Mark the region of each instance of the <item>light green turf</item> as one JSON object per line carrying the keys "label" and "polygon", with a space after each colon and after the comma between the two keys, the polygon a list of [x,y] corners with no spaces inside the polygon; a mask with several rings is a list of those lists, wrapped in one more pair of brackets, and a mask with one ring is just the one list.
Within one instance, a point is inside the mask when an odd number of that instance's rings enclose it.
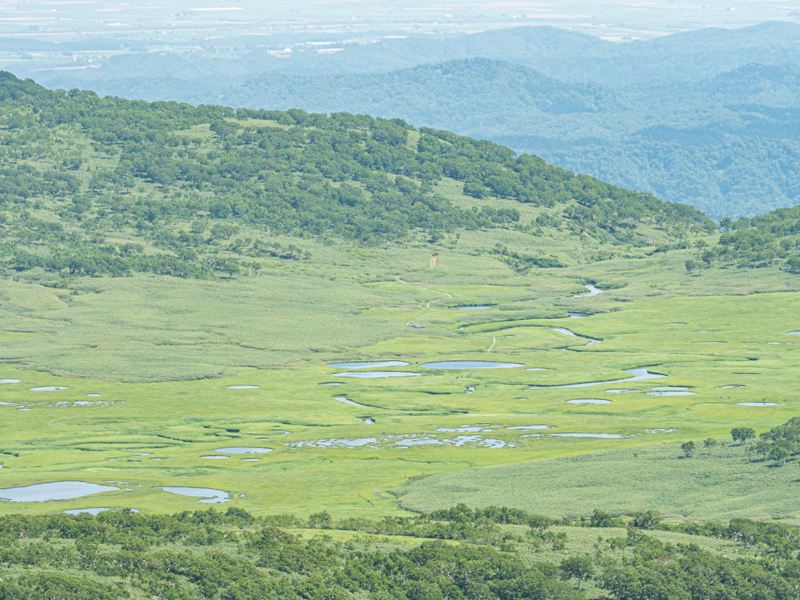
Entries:
{"label": "light green turf", "polygon": [[406,488],[400,497],[402,505],[417,510],[429,510],[450,506],[458,501],[477,506],[496,505],[510,506],[553,516],[582,516],[598,509],[624,515],[660,506],[670,518],[711,521],[742,517],[800,522],[800,512],[797,507],[798,475],[796,463],[774,468],[762,462],[748,462],[745,450],[738,447],[721,447],[700,451],[691,459],[683,458],[677,443],[665,445],[613,451],[583,456],[560,458],[473,470],[468,479],[455,474],[427,478],[413,483]]}
{"label": "light green turf", "polygon": [[[760,432],[800,413],[794,387],[800,379],[800,339],[786,334],[800,327],[800,279],[772,270],[741,272],[713,270],[692,278],[683,271],[687,250],[646,257],[640,249],[624,250],[630,257],[518,275],[486,251],[499,241],[522,252],[582,253],[572,238],[538,237],[518,232],[472,232],[438,244],[439,267],[429,270],[430,246],[359,248],[295,240],[313,253],[311,262],[286,264],[275,260],[261,276],[211,282],[145,277],[73,281],[65,290],[5,279],[0,290],[0,378],[20,378],[24,383],[0,385],[0,401],[28,407],[0,406],[0,488],[62,480],[117,482],[124,490],[74,501],[37,504],[0,504],[0,512],[47,512],[91,506],[128,507],[151,511],[173,511],[204,507],[195,500],[161,492],[162,485],[210,487],[231,492],[233,504],[257,513],[311,513],[325,508],[338,515],[374,516],[402,511],[394,494],[412,479],[436,474],[409,487],[402,504],[416,508],[485,500],[484,481],[494,502],[518,504],[544,512],[579,512],[602,506],[601,497],[620,510],[655,508],[673,516],[709,517],[744,514],[797,520],[796,484],[784,471],[720,460],[719,478],[726,479],[741,466],[762,494],[710,493],[695,497],[680,494],[684,463],[674,458],[681,441],[725,436],[732,426],[753,426]],[[652,472],[670,492],[626,496],[624,478],[616,492],[598,481],[581,487],[568,474],[573,464],[599,464],[599,473],[614,470],[603,454],[572,464],[573,457],[612,450],[651,453],[652,444],[667,444],[661,470]],[[421,362],[456,358],[513,361],[546,371],[525,370],[426,372],[419,379],[341,380],[342,387],[322,387],[337,371],[325,363],[353,359],[403,359],[417,372]],[[397,436],[413,435],[452,440],[459,435],[479,435],[513,445],[505,448],[434,446],[396,448]],[[527,387],[625,378],[624,370],[651,364],[668,378],[579,389],[532,390]],[[534,438],[507,427],[546,424],[556,432],[618,433],[628,437],[610,440]],[[275,450],[258,462],[200,460],[224,446],[266,446]],[[295,448],[285,445],[308,440],[374,438],[376,448]],[[694,397],[652,397],[644,392],[661,385],[691,386]],[[574,298],[591,279],[609,290],[596,298]],[[611,406],[574,406],[565,402],[578,398],[606,398]],[[736,402],[768,399],[781,403],[775,408],[741,408]],[[496,305],[485,312],[459,312],[451,307],[478,302]],[[551,330],[556,326],[604,341],[595,345]],[[467,425],[492,430],[476,434],[436,432]],[[46,385],[68,386],[62,392],[34,393],[28,388]],[[93,406],[60,407],[56,402],[101,401]],[[536,484],[547,507],[528,501]],[[257,384],[260,389],[233,391],[227,385]],[[349,406],[333,399],[339,394],[366,406]],[[567,319],[570,310],[594,314],[586,319]],[[611,388],[633,388],[638,393],[609,394]],[[677,429],[672,433],[646,433],[646,429]],[[542,481],[524,479],[529,471]]]}

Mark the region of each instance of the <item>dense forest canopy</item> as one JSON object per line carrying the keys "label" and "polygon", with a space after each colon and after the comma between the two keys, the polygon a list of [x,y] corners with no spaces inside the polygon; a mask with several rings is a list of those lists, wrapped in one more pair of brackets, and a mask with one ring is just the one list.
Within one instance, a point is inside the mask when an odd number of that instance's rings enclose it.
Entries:
{"label": "dense forest canopy", "polygon": [[775,210],[767,215],[734,221],[726,219],[721,222],[723,233],[716,245],[702,253],[702,262],[709,265],[714,263],[741,268],[753,268],[778,266],[790,273],[800,274],[800,207]]}
{"label": "dense forest canopy", "polygon": [[[706,598],[788,600],[797,597],[800,538],[794,527],[738,519],[726,525],[705,524],[663,525],[653,513],[636,514],[627,524],[599,511],[584,519],[560,523],[516,510],[493,507],[475,510],[462,505],[449,510],[408,518],[334,520],[325,512],[303,519],[292,516],[257,518],[240,509],[153,516],[111,511],[100,515],[7,516],[0,518],[0,599],[56,597],[63,600],[94,598],[249,599],[355,599],[360,598],[393,599],[580,600],[603,592],[613,600],[693,599]],[[733,558],[697,545],[664,542],[652,533],[657,529],[703,537],[691,538],[708,544],[708,538],[736,542],[740,556]],[[553,525],[593,528],[607,533],[586,554],[563,554],[568,535]],[[557,562],[536,556],[543,552],[562,556]],[[340,541],[320,534],[338,532]]]}
{"label": "dense forest canopy", "polygon": [[[645,246],[715,229],[710,220],[694,208],[659,201],[651,195],[628,191],[559,169],[534,156],[519,156],[507,148],[431,129],[416,130],[404,122],[347,114],[317,115],[299,111],[254,111],[163,102],[150,103],[99,97],[88,91],[55,92],[5,73],[0,78],[0,137],[2,265],[5,270],[27,271],[33,269],[82,275],[122,275],[138,271],[194,277],[258,268],[261,257],[303,258],[301,248],[278,245],[271,238],[278,235],[329,237],[364,244],[399,241],[420,235],[435,236],[459,230],[523,227],[516,208],[493,208],[480,200],[489,196],[543,208],[542,223],[553,222],[576,235],[620,245]],[[472,207],[457,206],[435,189],[444,179],[458,181]]]}

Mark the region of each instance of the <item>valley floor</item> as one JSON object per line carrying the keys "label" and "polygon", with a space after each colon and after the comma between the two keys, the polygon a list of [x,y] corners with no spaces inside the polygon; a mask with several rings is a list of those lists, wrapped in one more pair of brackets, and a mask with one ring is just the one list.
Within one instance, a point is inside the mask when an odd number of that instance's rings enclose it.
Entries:
{"label": "valley floor", "polygon": [[[519,275],[481,249],[509,240],[487,240],[480,232],[466,233],[439,252],[438,265],[431,270],[428,247],[332,248],[305,240],[314,258],[307,263],[279,266],[259,276],[209,282],[144,277],[75,280],[64,289],[6,280],[0,292],[0,464],[0,498],[14,487],[80,480],[114,489],[66,501],[0,503],[0,513],[41,513],[90,508],[130,508],[150,513],[197,509],[214,497],[257,514],[309,514],[325,509],[338,516],[377,516],[449,506],[456,503],[510,505],[553,516],[581,516],[596,508],[619,514],[654,508],[670,518],[710,520],[738,516],[800,521],[795,463],[776,468],[748,460],[745,449],[730,446],[730,428],[746,425],[760,433],[799,414],[800,343],[800,279],[775,270],[738,271],[713,269],[692,278],[682,268],[688,254],[681,251]],[[422,367],[426,362],[455,360],[515,363],[507,368],[446,370]],[[719,439],[719,446],[681,459],[681,442]],[[328,365],[355,361],[399,361],[399,366]],[[203,488],[189,496],[164,491],[165,487]],[[376,371],[413,375],[363,379]]]}

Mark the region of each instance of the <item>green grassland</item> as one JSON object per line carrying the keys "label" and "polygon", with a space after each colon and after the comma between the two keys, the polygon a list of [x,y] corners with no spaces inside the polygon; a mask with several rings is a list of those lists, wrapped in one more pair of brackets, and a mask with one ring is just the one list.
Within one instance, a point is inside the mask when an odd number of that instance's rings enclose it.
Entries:
{"label": "green grassland", "polygon": [[[76,279],[63,289],[7,280],[3,285],[2,376],[23,381],[0,386],[0,401],[32,409],[0,406],[3,416],[1,488],[61,480],[124,482],[122,491],[66,502],[0,504],[2,512],[45,512],[80,507],[103,506],[169,512],[197,507],[197,500],[164,493],[160,486],[181,485],[228,490],[233,504],[258,514],[330,512],[373,516],[448,505],[456,501],[517,505],[543,513],[575,516],[599,507],[624,514],[651,507],[673,517],[753,516],[797,520],[795,466],[772,469],[718,448],[719,458],[679,459],[681,441],[726,437],[734,425],[766,430],[798,414],[792,382],[797,380],[798,344],[788,332],[797,329],[800,300],[793,277],[778,271],[707,270],[701,278],[681,271],[682,252],[521,274],[478,250],[498,240],[514,245],[514,235],[468,234],[440,251],[438,267],[429,269],[429,248],[314,247],[313,258],[301,267],[214,282],[141,276],[118,279]],[[336,378],[328,361],[405,360],[422,377],[368,380]],[[477,434],[514,446],[501,448],[442,445],[394,447],[404,435],[451,440],[468,433],[436,431],[478,425],[491,431]],[[452,359],[513,361],[544,370],[423,371],[420,362]],[[528,387],[626,379],[625,369],[650,365],[667,378],[576,389],[530,389]],[[201,460],[220,446],[264,446],[274,450],[257,462]],[[622,433],[623,439],[570,439],[522,437],[530,432],[507,428],[540,424],[552,426],[551,432]],[[377,439],[358,448],[290,447],[298,441]],[[656,386],[689,386],[696,396],[655,398],[644,393]],[[574,297],[590,278],[608,290],[596,297]],[[607,398],[611,405],[568,405],[568,399]],[[603,341],[597,345],[552,330],[557,326]],[[492,303],[488,311],[455,311],[455,305]],[[738,401],[778,401],[777,407],[745,408]],[[66,386],[62,392],[31,392],[36,386]],[[690,497],[683,493],[699,477],[704,483]],[[229,390],[228,385],[259,385],[257,390]],[[349,406],[333,399],[341,395],[364,406]],[[736,486],[736,475],[747,473],[748,486]],[[56,406],[82,400],[95,402],[92,406]],[[611,388],[636,389],[640,393],[612,394]],[[592,314],[583,319],[567,318],[570,311]],[[409,322],[425,323],[426,329],[411,329]]]}
{"label": "green grassland", "polygon": [[666,507],[671,518],[680,520],[711,521],[742,517],[798,523],[794,497],[799,478],[796,465],[788,465],[784,468],[766,466],[762,461],[750,462],[741,447],[711,449],[689,459],[683,459],[679,448],[674,443],[633,449],[607,451],[593,454],[543,460],[476,470],[466,480],[455,474],[427,478],[408,485],[400,499],[403,506],[417,510],[430,510],[462,502],[477,506],[502,505],[558,516],[578,516],[600,504],[614,514],[632,514],[646,506]]}
{"label": "green grassland", "polygon": [[[0,74],[0,184],[0,380],[0,400],[0,488],[73,480],[116,485],[120,490],[71,501],[0,504],[0,513],[47,513],[86,507],[134,508],[150,514],[202,508],[197,499],[165,493],[162,486],[210,487],[230,493],[230,504],[259,515],[329,511],[338,517],[398,514],[464,501],[515,505],[558,516],[584,515],[595,508],[621,513],[654,508],[675,519],[747,516],[798,521],[796,462],[777,468],[747,461],[736,449],[718,448],[719,457],[679,458],[681,442],[727,437],[732,426],[767,430],[799,414],[800,339],[788,333],[800,329],[800,282],[783,253],[757,269],[735,268],[702,252],[718,246],[721,234],[701,213],[573,175],[493,145],[365,117],[273,113],[241,114],[223,108],[101,100],[87,93],[56,94]],[[328,363],[352,360],[403,360],[419,378],[345,379]],[[525,367],[499,370],[427,371],[422,362],[457,359],[517,362]],[[202,458],[228,446],[270,447],[271,453],[217,460]],[[610,383],[643,366],[666,376],[660,380]],[[685,386],[694,396],[652,396],[659,386]],[[613,439],[547,437],[552,433],[615,434]],[[687,471],[705,484],[686,495]],[[606,399],[610,405],[574,405],[576,399]],[[735,263],[748,267],[747,237]],[[754,408],[737,404],[764,400],[777,406]],[[457,310],[460,305],[492,305],[485,311]],[[604,293],[586,297],[586,284],[596,284]],[[733,483],[739,472],[749,474],[747,487]],[[599,381],[590,388],[557,387]],[[32,391],[41,386],[65,387],[57,391]]]}

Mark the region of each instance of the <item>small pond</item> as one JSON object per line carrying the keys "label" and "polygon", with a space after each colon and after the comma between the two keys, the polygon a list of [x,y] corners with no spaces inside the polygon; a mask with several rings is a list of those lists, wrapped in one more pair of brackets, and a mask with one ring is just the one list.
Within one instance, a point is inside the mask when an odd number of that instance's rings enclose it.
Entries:
{"label": "small pond", "polygon": [[576,399],[572,400],[569,400],[565,403],[575,405],[605,405],[612,404],[611,400],[597,399]]}
{"label": "small pond", "polygon": [[394,443],[394,446],[398,448],[405,448],[434,445],[439,446],[470,447],[479,448],[489,448],[496,449],[516,446],[516,444],[497,439],[485,438],[479,435],[464,435],[453,438],[411,437],[403,438]]}
{"label": "small pond", "polygon": [[483,311],[492,309],[495,305],[462,305],[460,306],[452,307],[456,310],[467,311]]}
{"label": "small pond", "polygon": [[356,407],[365,407],[365,405],[359,403],[349,399],[345,396],[334,396],[334,400],[346,405]]}
{"label": "small pond", "polygon": [[549,434],[529,434],[522,437],[542,437],[565,438],[577,438],[600,439],[622,439],[625,437],[620,434],[596,433],[551,433]]}
{"label": "small pond", "polygon": [[547,425],[524,425],[522,426],[511,426],[506,429],[513,430],[527,431],[544,430],[548,430],[552,428]]}
{"label": "small pond", "polygon": [[778,406],[778,403],[774,402],[741,402],[736,404],[739,406],[746,407],[769,407]]}
{"label": "small pond", "polygon": [[260,447],[228,447],[224,448],[220,448],[213,450],[218,453],[236,455],[251,454],[265,454],[274,451],[270,448]]}
{"label": "small pond", "polygon": [[326,365],[333,368],[342,369],[358,370],[363,369],[381,368],[404,367],[409,365],[409,363],[404,361],[390,360],[385,361],[371,361],[349,362],[340,362],[330,363]]}
{"label": "small pond", "polygon": [[560,385],[546,386],[529,386],[528,390],[555,389],[567,389],[582,388],[621,383],[628,383],[648,380],[665,378],[667,375],[651,372],[649,369],[654,367],[638,367],[640,368],[629,369],[625,371],[633,376],[623,379],[594,381]]}
{"label": "small pond", "polygon": [[12,488],[0,489],[0,500],[7,500],[13,502],[43,502],[61,500],[68,500],[105,492],[118,491],[118,487],[75,481],[63,481]]}
{"label": "small pond", "polygon": [[223,491],[207,488],[202,488],[175,486],[167,486],[160,489],[166,492],[178,495],[195,498],[200,498],[199,502],[207,504],[226,503],[229,499],[229,494]]}
{"label": "small pond", "polygon": [[395,446],[403,448],[420,446],[439,445],[446,445],[443,440],[436,438],[404,438],[395,442]]}
{"label": "small pond", "polygon": [[43,386],[39,387],[30,388],[30,391],[37,392],[50,392],[67,390],[68,388],[64,386]]}
{"label": "small pond", "polygon": [[557,333],[573,338],[587,340],[588,345],[593,345],[601,343],[604,340],[602,340],[588,336],[578,334],[571,330],[567,328],[559,327],[554,327],[550,329]]}
{"label": "small pond", "polygon": [[63,512],[64,514],[76,516],[85,514],[93,516],[96,516],[104,512],[111,510],[110,508],[86,508],[82,509],[67,510]]}
{"label": "small pond", "polygon": [[454,427],[450,428],[444,427],[437,428],[437,431],[441,433],[467,433],[488,432],[492,430],[486,429],[482,426],[476,425],[464,425],[466,426]]}
{"label": "small pond", "polygon": [[226,389],[233,390],[253,390],[260,389],[260,386],[256,385],[233,385],[229,386],[226,386]]}
{"label": "small pond", "polygon": [[401,378],[404,377],[417,377],[421,376],[419,373],[395,371],[372,371],[370,372],[344,372],[335,374],[334,376],[339,377],[351,378],[370,379]]}
{"label": "small pond", "polygon": [[0,384],[17,384],[22,383],[21,380],[17,379],[0,379]]}
{"label": "small pond", "polygon": [[231,458],[229,456],[221,455],[207,455],[205,456],[201,456],[200,458],[204,460],[226,460]]}
{"label": "small pond", "polygon": [[459,370],[482,369],[500,369],[519,368],[525,365],[520,363],[485,361],[465,360],[456,360],[454,361],[445,361],[425,363],[420,366],[423,368],[433,370]]}
{"label": "small pond", "polygon": [[557,333],[571,337],[579,337],[576,333],[569,329],[560,327],[554,327],[550,329]]}
{"label": "small pond", "polygon": [[576,294],[572,297],[579,298],[593,297],[604,293],[604,290],[597,287],[593,284],[585,284],[586,292]]}
{"label": "small pond", "polygon": [[48,406],[60,408],[81,407],[109,406],[109,402],[94,402],[82,400],[70,402],[66,401],[57,402],[55,403]]}
{"label": "small pond", "polygon": [[310,440],[287,443],[285,446],[297,448],[355,448],[373,445],[377,443],[377,438],[372,437],[370,438],[348,439],[332,439]]}

